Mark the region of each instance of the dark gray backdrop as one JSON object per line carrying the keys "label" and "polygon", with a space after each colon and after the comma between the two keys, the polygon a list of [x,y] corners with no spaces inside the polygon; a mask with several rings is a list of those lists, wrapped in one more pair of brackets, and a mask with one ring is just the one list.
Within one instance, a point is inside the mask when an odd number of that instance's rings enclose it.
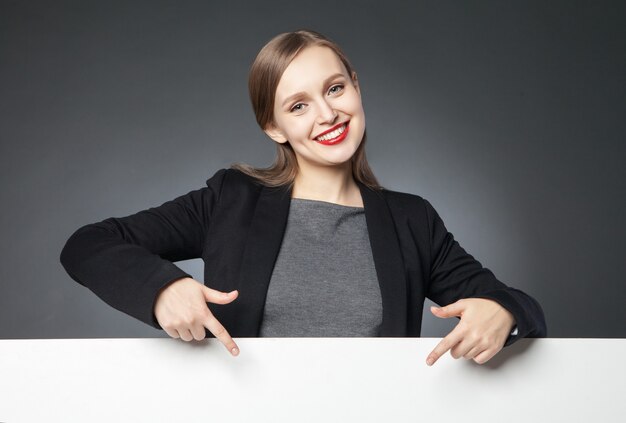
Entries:
{"label": "dark gray backdrop", "polygon": [[[0,338],[153,337],[163,334],[109,307],[66,275],[57,259],[66,239],[77,227],[112,216],[125,216],[198,188],[217,170],[237,160],[265,166],[273,160],[274,144],[257,128],[247,95],[247,71],[259,48],[277,33],[304,28],[316,29],[341,44],[359,73],[367,122],[369,159],[383,186],[429,198],[459,242],[502,280],[527,291],[543,304],[551,337],[625,337],[625,203],[624,199],[626,34],[623,2],[491,2],[336,2],[314,1],[214,2],[154,1],[84,2],[0,2],[1,257]],[[424,336],[443,336],[453,323],[425,318]],[[201,279],[202,263],[195,260],[179,264]]]}

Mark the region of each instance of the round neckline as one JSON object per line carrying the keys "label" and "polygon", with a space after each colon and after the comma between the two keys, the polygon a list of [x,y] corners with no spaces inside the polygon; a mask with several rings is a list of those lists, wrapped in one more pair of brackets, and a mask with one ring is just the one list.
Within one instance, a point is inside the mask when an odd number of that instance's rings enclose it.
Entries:
{"label": "round neckline", "polygon": [[309,202],[322,204],[335,207],[347,209],[351,209],[364,210],[364,206],[349,206],[330,202],[319,200],[307,199],[294,197],[290,199],[292,200],[291,201],[297,200],[301,202]]}

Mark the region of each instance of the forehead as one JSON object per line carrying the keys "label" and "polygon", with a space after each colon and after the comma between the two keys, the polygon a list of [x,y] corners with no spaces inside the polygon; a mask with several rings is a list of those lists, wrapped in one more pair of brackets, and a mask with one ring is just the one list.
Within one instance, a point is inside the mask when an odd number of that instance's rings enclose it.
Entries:
{"label": "forehead", "polygon": [[300,51],[288,66],[281,77],[278,85],[276,94],[278,99],[286,97],[295,92],[317,89],[327,77],[336,73],[340,73],[347,77],[347,70],[335,52],[329,48],[324,46],[311,46]]}

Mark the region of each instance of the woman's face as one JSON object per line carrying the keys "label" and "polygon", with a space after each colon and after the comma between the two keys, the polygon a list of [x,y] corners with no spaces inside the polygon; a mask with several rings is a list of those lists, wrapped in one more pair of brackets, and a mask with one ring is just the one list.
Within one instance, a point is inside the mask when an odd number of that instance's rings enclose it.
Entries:
{"label": "woman's face", "polygon": [[310,46],[299,52],[282,75],[276,90],[274,112],[275,125],[267,128],[265,132],[278,143],[289,142],[295,151],[299,167],[318,167],[338,165],[349,161],[361,143],[365,128],[365,118],[361,100],[360,90],[356,82],[356,74],[352,80],[339,57],[330,48],[323,46]]}

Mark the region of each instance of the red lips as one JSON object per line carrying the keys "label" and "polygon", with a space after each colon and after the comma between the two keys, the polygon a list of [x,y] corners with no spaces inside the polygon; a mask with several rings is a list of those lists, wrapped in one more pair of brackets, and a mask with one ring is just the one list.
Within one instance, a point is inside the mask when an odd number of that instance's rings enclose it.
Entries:
{"label": "red lips", "polygon": [[[333,145],[339,143],[345,139],[349,130],[349,121],[343,122],[337,125],[322,133],[315,137],[315,141],[321,144],[326,145]],[[326,140],[318,140],[317,138],[333,131],[343,126],[345,124],[345,128],[343,132],[335,138]]]}

